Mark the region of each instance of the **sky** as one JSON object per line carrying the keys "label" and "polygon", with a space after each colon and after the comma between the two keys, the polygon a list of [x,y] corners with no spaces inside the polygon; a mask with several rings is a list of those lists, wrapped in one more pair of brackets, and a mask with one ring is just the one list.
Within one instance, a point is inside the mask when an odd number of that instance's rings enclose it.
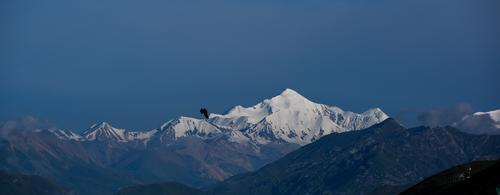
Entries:
{"label": "sky", "polygon": [[338,106],[346,110],[359,112],[378,106],[391,116],[402,117],[411,122],[414,115],[429,109],[467,104],[475,110],[487,111],[500,108],[500,0],[261,0],[146,0],[142,1],[130,0],[46,0],[1,0],[0,5],[0,121],[30,115],[47,119],[63,128],[82,130],[99,121],[107,121],[118,127],[139,130],[152,129],[173,118],[180,116],[200,117],[198,108],[205,107],[211,112],[222,113],[236,105],[250,106],[278,94],[286,88],[291,88],[315,102]]}

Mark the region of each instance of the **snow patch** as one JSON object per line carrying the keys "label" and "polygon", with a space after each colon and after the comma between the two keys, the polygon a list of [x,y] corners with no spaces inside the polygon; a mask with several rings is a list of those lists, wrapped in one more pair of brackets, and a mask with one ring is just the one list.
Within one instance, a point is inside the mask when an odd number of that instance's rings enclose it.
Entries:
{"label": "snow patch", "polygon": [[496,110],[495,110],[487,112],[477,112],[472,115],[477,116],[481,116],[488,115],[496,124],[495,126],[498,128],[500,128],[500,109]]}

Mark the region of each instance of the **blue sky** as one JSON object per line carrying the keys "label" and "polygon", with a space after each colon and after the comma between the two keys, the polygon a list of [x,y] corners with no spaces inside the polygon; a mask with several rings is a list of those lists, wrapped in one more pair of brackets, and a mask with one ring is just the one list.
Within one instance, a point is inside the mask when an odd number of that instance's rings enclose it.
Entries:
{"label": "blue sky", "polygon": [[380,107],[390,115],[413,114],[437,107],[447,107],[462,103],[470,104],[475,110],[500,109],[500,2],[495,0],[374,0],[246,1],[157,0],[135,1],[130,0],[88,1],[67,0],[33,1],[3,0],[0,7],[0,121],[27,115],[32,115],[48,119],[65,128],[84,129],[96,121],[108,121],[119,127],[138,129],[151,129],[176,116],[199,116],[198,109],[203,106],[214,112],[223,112],[236,105],[249,106],[279,93],[286,88],[292,88],[314,101],[360,112],[372,107]]}

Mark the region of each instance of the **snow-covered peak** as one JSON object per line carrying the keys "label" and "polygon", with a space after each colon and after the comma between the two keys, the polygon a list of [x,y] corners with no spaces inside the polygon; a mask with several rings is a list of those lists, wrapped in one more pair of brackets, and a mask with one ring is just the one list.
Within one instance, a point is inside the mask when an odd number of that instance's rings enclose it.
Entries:
{"label": "snow-covered peak", "polygon": [[95,140],[112,140],[124,142],[127,141],[127,136],[125,135],[125,131],[124,129],[116,128],[112,126],[108,123],[107,122],[103,122],[101,123],[92,125],[88,130],[83,133],[83,137],[88,140],[90,141]]}
{"label": "snow-covered peak", "polygon": [[296,91],[292,89],[288,88],[286,88],[280,95],[273,97],[276,98],[282,98],[291,99],[300,100],[300,101],[307,100],[308,102],[307,98],[306,98],[300,94]]}
{"label": "snow-covered peak", "polygon": [[145,144],[152,138],[163,143],[170,143],[182,137],[195,137],[203,139],[226,137],[231,141],[243,142],[250,141],[254,143],[263,144],[275,141],[293,143],[304,145],[314,141],[325,135],[335,132],[343,132],[363,129],[383,121],[389,117],[381,109],[377,108],[370,109],[360,114],[342,110],[338,107],[315,103],[309,100],[293,89],[285,89],[282,93],[269,99],[263,101],[251,107],[236,106],[224,115],[211,114],[209,120],[186,117],[180,117],[165,123],[157,129],[145,132],[132,131],[116,128],[105,122],[94,125],[82,134],[83,140],[112,140],[122,142],[137,140],[143,140]]}
{"label": "snow-covered peak", "polygon": [[178,119],[172,120],[165,124],[161,127],[160,131],[163,132],[162,139],[165,138],[176,139],[181,137],[192,136],[196,136],[201,138],[205,138],[212,137],[223,132],[218,128],[212,124],[207,121],[202,119],[198,119],[187,117],[179,117]]}
{"label": "snow-covered peak", "polygon": [[[491,119],[491,121],[489,122],[492,127],[497,128],[493,130],[488,130],[490,131],[494,131],[495,134],[499,134],[500,132],[500,109],[497,110],[496,110],[485,112],[477,112],[472,114],[472,118],[471,115],[464,117],[465,118],[461,120],[463,121],[472,120],[475,118],[481,118],[485,117]],[[485,123],[487,122],[482,122]]]}
{"label": "snow-covered peak", "polygon": [[275,140],[285,141],[291,143],[306,144],[318,139],[322,136],[335,132],[342,132],[363,129],[375,124],[379,123],[388,118],[386,114],[378,108],[371,109],[361,114],[346,111],[334,106],[329,106],[312,102],[295,91],[291,89],[286,89],[281,94],[270,99],[267,99],[255,106],[246,108],[241,106],[237,106],[224,115],[211,115],[210,121],[218,126],[243,131],[260,143],[266,143]]}
{"label": "snow-covered peak", "polygon": [[261,120],[275,112],[279,112],[280,110],[291,109],[301,109],[307,107],[314,107],[317,105],[295,91],[287,88],[280,94],[270,99],[267,99],[262,102],[255,105],[251,107],[246,108],[239,105],[230,110],[227,114],[223,115],[212,114],[210,118],[241,118],[238,120],[241,120],[251,124],[255,124],[261,121]]}
{"label": "snow-covered peak", "polygon": [[488,115],[492,120],[496,122],[500,122],[500,109],[496,110],[495,110],[487,112],[477,112],[472,115],[479,116],[483,116]]}
{"label": "snow-covered peak", "polygon": [[112,127],[108,122],[102,121],[104,122],[96,123],[89,128],[89,129],[104,128],[112,128]]}
{"label": "snow-covered peak", "polygon": [[97,124],[92,125],[88,130],[83,133],[82,137],[87,141],[101,140],[114,141],[122,142],[137,141],[144,141],[146,142],[158,132],[158,130],[142,131],[128,131],[124,129],[114,127],[106,122],[102,122]]}
{"label": "snow-covered peak", "polygon": [[455,123],[452,125],[465,132],[475,134],[485,134],[500,135],[500,110],[492,110],[494,111],[482,112],[477,112],[470,115],[466,115],[460,120]]}
{"label": "snow-covered peak", "polygon": [[279,95],[274,97],[269,100],[264,100],[263,104],[272,108],[277,109],[285,109],[293,107],[305,107],[303,106],[313,107],[317,105],[301,95],[297,92],[291,89],[286,89]]}

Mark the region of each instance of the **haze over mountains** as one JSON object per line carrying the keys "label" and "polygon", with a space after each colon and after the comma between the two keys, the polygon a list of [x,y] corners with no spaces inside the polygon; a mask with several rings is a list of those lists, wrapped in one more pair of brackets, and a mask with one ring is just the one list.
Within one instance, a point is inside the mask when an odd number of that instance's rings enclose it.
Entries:
{"label": "haze over mountains", "polygon": [[[165,123],[158,128],[146,131],[132,131],[115,127],[106,122],[95,124],[82,133],[57,128],[46,121],[30,118],[3,123],[0,129],[0,170],[12,171],[44,177],[68,189],[83,194],[110,194],[125,186],[171,181],[195,187],[208,187],[235,175],[256,170],[267,164],[286,156],[251,175],[260,175],[257,179],[252,176],[236,176],[218,185],[214,192],[221,193],[232,193],[244,188],[261,189],[253,186],[258,180],[271,185],[263,188],[261,192],[285,193],[326,192],[364,193],[382,185],[397,185],[410,184],[449,166],[474,160],[499,158],[498,136],[488,135],[472,135],[460,132],[452,127],[438,128],[425,127],[406,129],[390,118],[379,108],[373,108],[359,114],[343,110],[337,107],[314,103],[293,90],[287,89],[280,94],[247,108],[238,105],[225,114],[211,114],[208,120],[185,117],[178,117]],[[498,130],[498,111],[470,115],[452,125],[458,127],[467,126],[466,132],[477,134],[495,134]],[[308,180],[304,185],[290,186],[304,181]],[[269,175],[269,170],[275,170],[276,175]],[[287,156],[287,154],[303,146],[304,147]],[[336,183],[338,178],[343,178],[341,183]],[[328,180],[335,183],[320,183]],[[243,182],[249,179],[253,182]]]}
{"label": "haze over mountains", "polygon": [[[2,137],[0,150],[0,169],[18,171],[23,173],[41,175],[80,193],[110,193],[125,185],[166,181],[175,181],[197,187],[207,186],[236,174],[255,170],[266,164],[275,160],[303,145],[313,142],[328,134],[359,130],[378,123],[389,117],[378,108],[372,109],[360,114],[344,111],[337,107],[318,104],[310,101],[291,89],[286,89],[283,93],[249,108],[237,106],[225,115],[212,114],[208,120],[185,117],[181,117],[168,121],[160,127],[149,131],[131,131],[114,127],[105,122],[93,125],[86,131],[80,134],[69,130],[58,129],[50,126],[35,127],[16,126],[17,123],[8,122]],[[20,131],[12,129],[25,129]],[[95,186],[90,188],[85,186]]]}

